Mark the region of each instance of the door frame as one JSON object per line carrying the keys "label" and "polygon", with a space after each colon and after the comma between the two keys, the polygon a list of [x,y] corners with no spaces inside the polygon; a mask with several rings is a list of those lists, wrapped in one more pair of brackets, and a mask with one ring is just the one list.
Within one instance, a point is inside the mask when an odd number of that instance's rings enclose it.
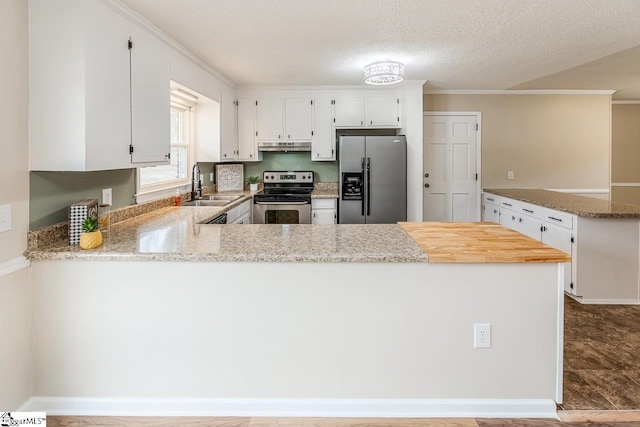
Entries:
{"label": "door frame", "polygon": [[[424,116],[475,116],[478,127],[476,134],[476,169],[478,176],[476,183],[477,198],[476,205],[476,221],[481,221],[482,177],[481,158],[482,136],[482,113],[479,111],[423,111],[423,128],[424,126]],[[422,172],[421,177],[424,177],[424,157],[423,157],[422,166]],[[423,133],[422,149],[423,147],[423,156],[424,156],[424,135]],[[424,209],[422,209],[422,219],[424,222]],[[424,187],[421,186],[423,193],[424,195]]]}

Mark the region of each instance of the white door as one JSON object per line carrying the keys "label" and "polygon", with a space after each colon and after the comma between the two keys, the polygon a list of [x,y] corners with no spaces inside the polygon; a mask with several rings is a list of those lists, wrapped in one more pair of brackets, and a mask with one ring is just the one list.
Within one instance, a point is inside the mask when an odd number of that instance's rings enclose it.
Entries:
{"label": "white door", "polygon": [[477,179],[478,170],[476,165],[478,133],[477,128],[477,115],[425,115],[423,127],[423,154],[423,178],[424,182],[423,207],[423,221],[467,222],[479,220],[479,195]]}
{"label": "white door", "polygon": [[[558,227],[557,227],[545,222],[543,227],[543,231],[541,234],[541,241],[547,245],[562,251],[571,256],[573,256],[572,250],[573,248],[573,231]],[[576,295],[576,287],[571,288],[572,278],[572,267],[571,263],[565,263],[564,291]]]}

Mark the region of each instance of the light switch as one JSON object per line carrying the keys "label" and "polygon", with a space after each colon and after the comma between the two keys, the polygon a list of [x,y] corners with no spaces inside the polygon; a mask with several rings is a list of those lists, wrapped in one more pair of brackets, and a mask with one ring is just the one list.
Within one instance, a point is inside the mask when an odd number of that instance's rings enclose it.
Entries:
{"label": "light switch", "polygon": [[8,204],[0,206],[0,232],[10,231],[12,229],[11,208],[11,204]]}

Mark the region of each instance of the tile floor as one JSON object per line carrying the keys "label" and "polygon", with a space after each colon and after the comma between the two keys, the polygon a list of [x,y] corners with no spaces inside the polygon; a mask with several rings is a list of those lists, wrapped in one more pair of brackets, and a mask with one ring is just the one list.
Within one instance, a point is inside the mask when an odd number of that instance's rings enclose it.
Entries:
{"label": "tile floor", "polygon": [[561,407],[568,410],[640,410],[640,306],[618,305],[583,305],[565,296],[564,396],[564,402]]}

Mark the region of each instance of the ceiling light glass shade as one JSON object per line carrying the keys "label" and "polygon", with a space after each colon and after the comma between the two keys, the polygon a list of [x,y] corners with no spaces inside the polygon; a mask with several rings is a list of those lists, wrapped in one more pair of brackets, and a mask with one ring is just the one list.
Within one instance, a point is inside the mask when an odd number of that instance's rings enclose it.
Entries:
{"label": "ceiling light glass shade", "polygon": [[387,85],[401,82],[404,78],[404,66],[402,63],[391,61],[381,61],[364,66],[364,79],[365,83],[375,85]]}

